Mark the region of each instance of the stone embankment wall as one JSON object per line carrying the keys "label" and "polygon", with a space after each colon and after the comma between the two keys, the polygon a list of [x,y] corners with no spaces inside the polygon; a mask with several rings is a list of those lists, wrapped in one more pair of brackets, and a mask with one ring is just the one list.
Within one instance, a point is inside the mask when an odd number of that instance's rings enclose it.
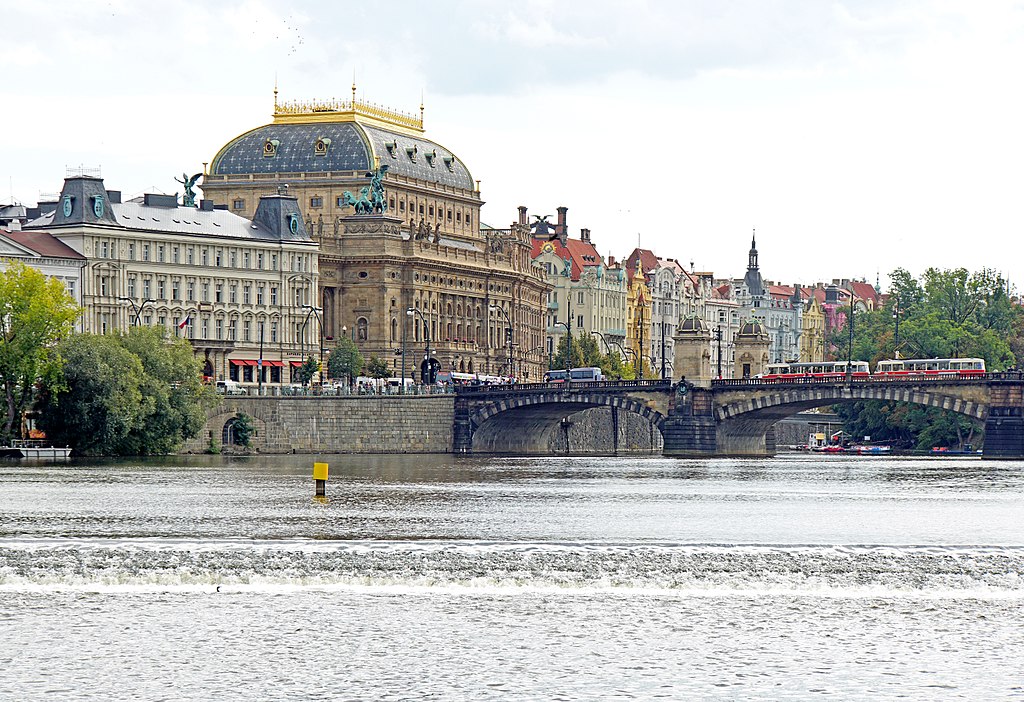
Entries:
{"label": "stone embankment wall", "polygon": [[250,397],[225,397],[223,403],[210,417],[199,437],[182,447],[185,453],[201,453],[209,449],[212,442],[220,448],[224,442],[224,427],[241,412],[251,417],[256,430],[251,447],[261,453],[451,453],[454,404],[452,395],[434,396]]}

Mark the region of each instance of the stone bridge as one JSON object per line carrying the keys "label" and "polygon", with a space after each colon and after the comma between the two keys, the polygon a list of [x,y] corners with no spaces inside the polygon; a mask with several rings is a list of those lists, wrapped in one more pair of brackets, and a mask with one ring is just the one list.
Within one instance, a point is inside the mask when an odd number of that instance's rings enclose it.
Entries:
{"label": "stone bridge", "polygon": [[935,376],[908,378],[803,379],[780,382],[760,379],[715,381],[710,388],[696,387],[684,382],[673,385],[666,381],[587,382],[556,386],[548,384],[460,388],[455,396],[453,450],[460,452],[509,453],[517,454],[544,453],[552,432],[572,414],[595,407],[608,407],[642,416],[661,432],[665,455],[688,456],[766,456],[775,454],[774,424],[785,417],[810,408],[866,400],[901,401],[946,409],[972,418],[985,425],[984,457],[993,458],[1024,458],[1024,373],[991,373],[977,379]]}

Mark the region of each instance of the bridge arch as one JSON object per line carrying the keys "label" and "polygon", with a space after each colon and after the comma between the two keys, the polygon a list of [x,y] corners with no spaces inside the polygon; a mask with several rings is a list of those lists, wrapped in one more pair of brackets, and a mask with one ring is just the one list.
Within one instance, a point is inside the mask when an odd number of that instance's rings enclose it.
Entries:
{"label": "bridge arch", "polygon": [[725,396],[715,410],[717,425],[717,443],[719,452],[734,455],[756,455],[771,454],[775,451],[773,427],[777,422],[798,412],[823,406],[869,400],[905,402],[956,412],[982,422],[988,417],[988,404],[954,394],[956,390],[942,386],[928,388],[872,385],[860,385],[817,385],[805,387],[775,388],[763,390],[743,398]]}
{"label": "bridge arch", "polygon": [[[636,399],[627,396],[602,393],[572,392],[561,391],[507,396],[485,402],[474,408],[469,417],[473,451],[483,453],[548,454],[551,446],[559,440],[559,432],[568,432],[573,421],[570,416],[595,408],[611,408],[613,431],[617,440],[620,411],[640,417],[650,426],[650,443],[652,447],[660,440],[660,429],[665,417],[661,412]],[[566,433],[564,440],[568,446],[569,439]],[[623,445],[623,449],[638,448]]]}

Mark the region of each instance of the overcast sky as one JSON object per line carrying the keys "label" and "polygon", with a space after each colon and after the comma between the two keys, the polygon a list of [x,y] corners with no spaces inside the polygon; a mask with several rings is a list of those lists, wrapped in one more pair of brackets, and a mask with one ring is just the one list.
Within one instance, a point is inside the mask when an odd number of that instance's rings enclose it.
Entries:
{"label": "overcast sky", "polygon": [[59,192],[68,166],[100,167],[107,187],[133,194],[180,191],[173,178],[197,172],[232,137],[270,121],[275,76],[282,100],[349,98],[354,70],[359,98],[414,114],[425,95],[427,136],[455,152],[482,183],[483,222],[508,227],[521,203],[540,216],[566,205],[573,237],[586,226],[602,254],[624,257],[636,244],[722,276],[742,276],[755,227],[763,276],[783,283],[882,277],[899,265],[918,275],[928,266],[997,269],[1018,286],[1024,285],[1021,197],[1024,192],[1024,2],[895,0],[676,0],[639,2],[551,0],[193,1],[0,0],[2,82],[0,116],[0,200],[34,204],[41,194]]}

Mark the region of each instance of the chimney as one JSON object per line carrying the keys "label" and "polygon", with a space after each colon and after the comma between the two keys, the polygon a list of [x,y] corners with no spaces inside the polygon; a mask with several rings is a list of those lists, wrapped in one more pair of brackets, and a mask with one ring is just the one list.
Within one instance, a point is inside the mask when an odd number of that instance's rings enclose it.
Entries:
{"label": "chimney", "polygon": [[590,238],[590,230],[587,228],[581,228],[581,241],[586,243],[590,243],[591,239]]}
{"label": "chimney", "polygon": [[567,207],[562,206],[557,208],[557,218],[556,233],[561,236],[567,232],[566,225],[566,219]]}
{"label": "chimney", "polygon": [[518,223],[521,225],[526,225],[528,217],[527,216],[527,206],[519,206],[518,209],[519,214],[519,218]]}
{"label": "chimney", "polygon": [[613,268],[616,264],[616,260],[614,256],[610,255],[609,255],[607,259],[608,261],[608,266]]}

